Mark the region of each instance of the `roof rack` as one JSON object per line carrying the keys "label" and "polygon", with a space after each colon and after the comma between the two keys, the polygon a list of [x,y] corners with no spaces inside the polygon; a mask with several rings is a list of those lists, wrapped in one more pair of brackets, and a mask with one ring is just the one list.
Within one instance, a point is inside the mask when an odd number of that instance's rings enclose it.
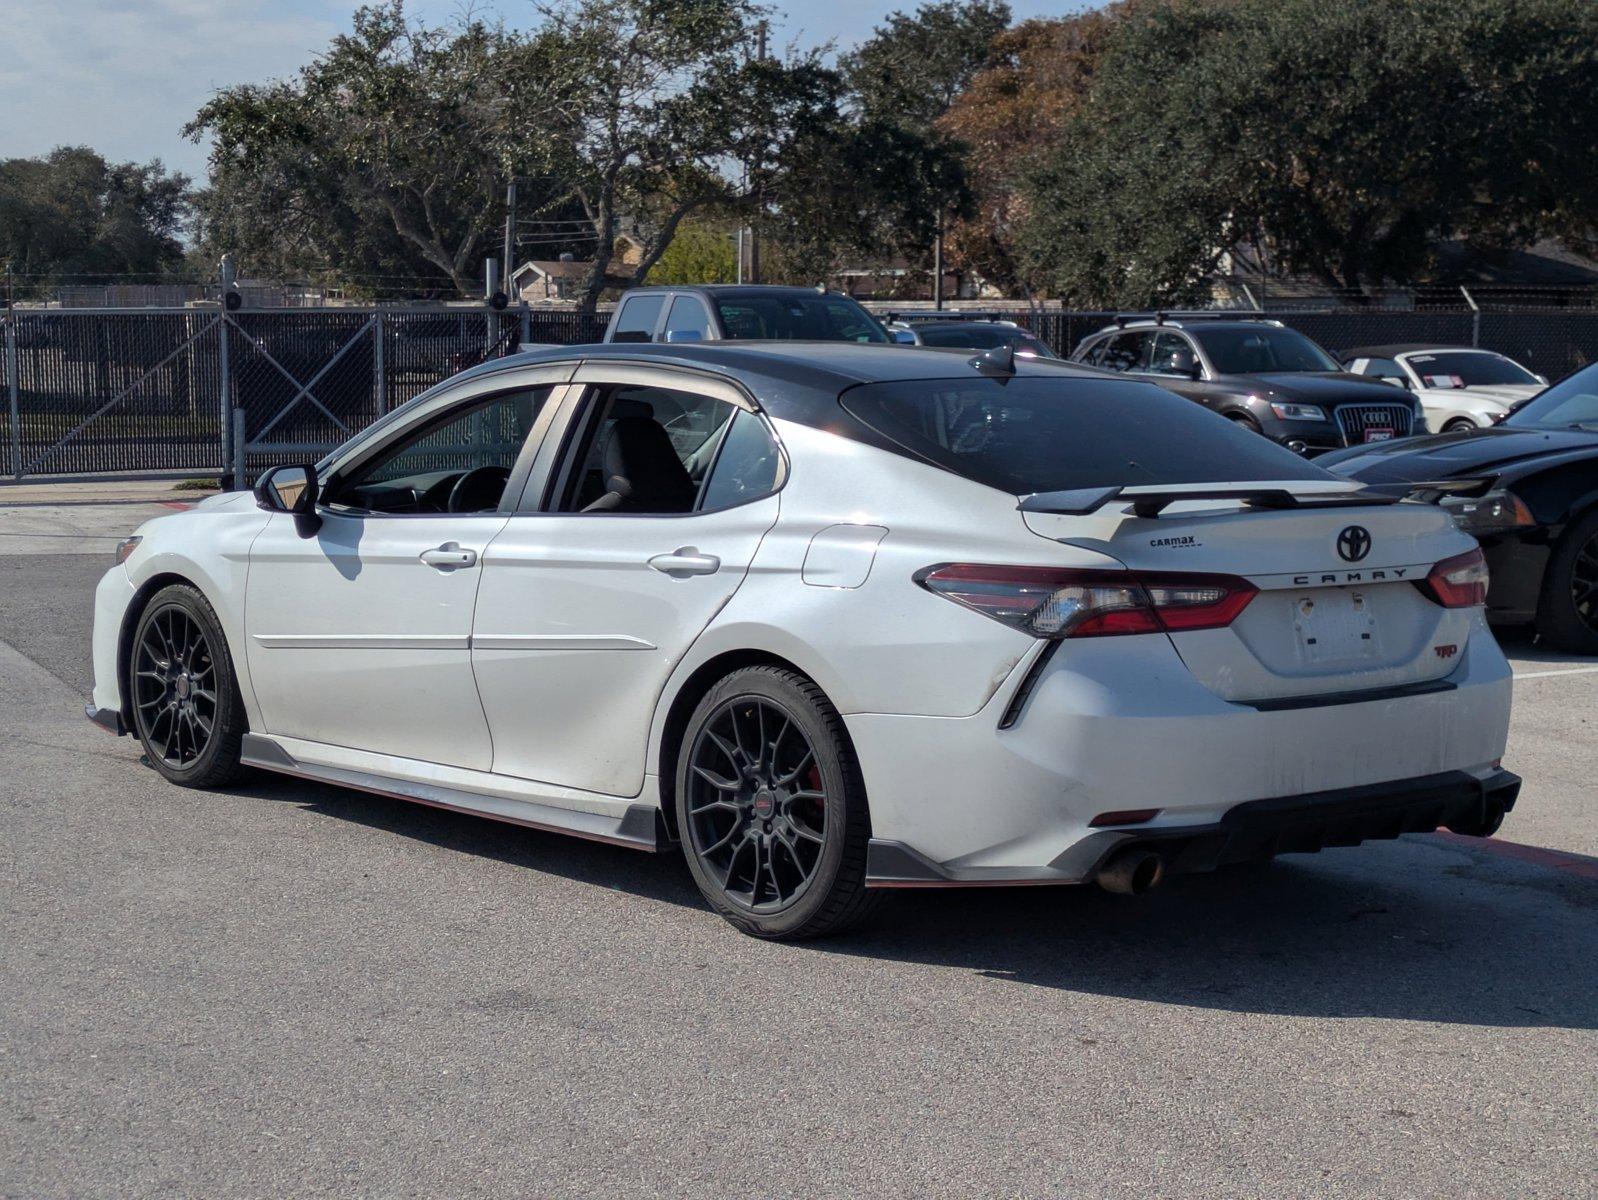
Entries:
{"label": "roof rack", "polygon": [[1117,313],[1113,319],[1117,328],[1124,328],[1130,323],[1142,323],[1151,322],[1158,326],[1170,325],[1179,329],[1189,323],[1208,321],[1240,321],[1260,323],[1280,327],[1284,324],[1261,310],[1207,310],[1158,310],[1150,312]]}

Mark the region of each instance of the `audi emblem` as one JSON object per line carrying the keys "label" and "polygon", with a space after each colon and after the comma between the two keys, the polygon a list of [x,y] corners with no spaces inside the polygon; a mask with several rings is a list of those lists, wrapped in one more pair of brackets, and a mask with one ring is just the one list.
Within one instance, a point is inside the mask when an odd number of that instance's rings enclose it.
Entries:
{"label": "audi emblem", "polygon": [[1367,556],[1371,548],[1372,538],[1368,530],[1358,525],[1352,525],[1342,529],[1337,538],[1337,551],[1343,560],[1349,562],[1359,562]]}

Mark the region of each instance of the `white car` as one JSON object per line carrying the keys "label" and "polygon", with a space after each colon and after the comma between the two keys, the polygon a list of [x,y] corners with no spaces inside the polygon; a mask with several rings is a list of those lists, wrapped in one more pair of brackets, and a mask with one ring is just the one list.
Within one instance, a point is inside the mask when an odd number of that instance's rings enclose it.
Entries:
{"label": "white car", "polygon": [[1548,381],[1504,355],[1485,349],[1414,344],[1399,344],[1355,348],[1342,353],[1341,358],[1347,371],[1370,376],[1414,392],[1421,400],[1428,428],[1435,432],[1454,432],[1496,424],[1512,407],[1545,389]]}
{"label": "white car", "polygon": [[1510,711],[1510,669],[1483,621],[1481,553],[1439,507],[1370,492],[1149,383],[1011,355],[816,343],[565,347],[501,360],[459,375],[378,422],[314,467],[275,467],[248,493],[227,494],[142,526],[96,593],[92,719],[141,740],[149,765],[178,785],[218,787],[246,765],[647,850],[680,847],[711,906],[743,930],[770,938],[812,937],[856,921],[878,888],[1088,882],[1140,892],[1163,875],[1439,827],[1488,835],[1514,801],[1520,780],[1500,768]]}

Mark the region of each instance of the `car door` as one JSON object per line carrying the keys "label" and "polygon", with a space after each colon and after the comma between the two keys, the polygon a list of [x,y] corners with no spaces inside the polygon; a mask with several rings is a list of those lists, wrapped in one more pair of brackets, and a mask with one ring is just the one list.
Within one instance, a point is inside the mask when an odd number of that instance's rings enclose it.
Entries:
{"label": "car door", "polygon": [[472,662],[494,744],[494,772],[607,795],[635,796],[644,784],[646,744],[658,697],[676,664],[741,583],[760,541],[776,520],[784,462],[768,422],[742,393],[726,380],[656,368],[588,363],[575,376],[564,436],[546,439],[523,506],[540,510],[514,514],[485,553],[472,640]]}
{"label": "car door", "polygon": [[514,383],[478,381],[420,407],[415,415],[358,446],[328,473],[314,530],[290,514],[275,514],[251,547],[245,610],[246,644],[253,693],[267,734],[485,771],[491,766],[490,738],[472,676],[469,643],[481,554],[507,520],[505,494],[519,495],[552,393],[574,368],[569,364],[519,373]]}

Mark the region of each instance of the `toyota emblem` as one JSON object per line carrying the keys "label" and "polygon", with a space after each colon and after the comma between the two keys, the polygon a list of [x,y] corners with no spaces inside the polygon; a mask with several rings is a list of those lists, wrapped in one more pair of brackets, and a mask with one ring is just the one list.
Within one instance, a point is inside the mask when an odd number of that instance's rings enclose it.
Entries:
{"label": "toyota emblem", "polygon": [[1349,562],[1359,562],[1367,556],[1372,544],[1372,537],[1366,528],[1356,525],[1352,525],[1345,528],[1339,533],[1336,544],[1338,553],[1343,560]]}

